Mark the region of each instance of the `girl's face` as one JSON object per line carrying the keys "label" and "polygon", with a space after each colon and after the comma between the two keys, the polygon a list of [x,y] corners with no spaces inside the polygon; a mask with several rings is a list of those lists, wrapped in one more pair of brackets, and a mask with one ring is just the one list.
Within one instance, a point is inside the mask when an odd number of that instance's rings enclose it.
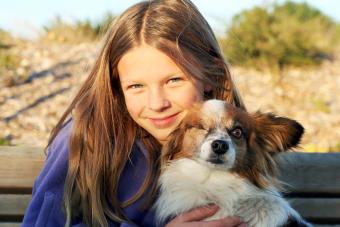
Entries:
{"label": "girl's face", "polygon": [[203,84],[184,74],[174,61],[162,52],[148,45],[142,45],[127,52],[121,59],[118,64],[118,70],[121,86],[123,91],[128,112],[134,121],[156,138],[159,142],[163,144],[168,136],[180,123],[185,116],[188,110],[194,102],[199,102],[203,100]]}

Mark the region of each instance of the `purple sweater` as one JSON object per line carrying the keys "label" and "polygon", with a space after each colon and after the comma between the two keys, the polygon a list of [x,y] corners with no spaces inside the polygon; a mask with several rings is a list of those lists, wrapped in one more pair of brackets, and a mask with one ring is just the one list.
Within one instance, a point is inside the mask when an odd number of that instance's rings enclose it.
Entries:
{"label": "purple sweater", "polygon": [[[23,227],[42,226],[47,226],[51,227],[64,226],[66,219],[62,207],[63,190],[68,167],[68,158],[69,148],[68,150],[70,132],[72,127],[72,123],[70,120],[59,133],[49,148],[47,159],[41,172],[34,184],[33,188],[32,199],[26,211],[22,225]],[[125,201],[133,196],[139,189],[143,182],[147,172],[147,160],[146,158],[147,152],[145,148],[141,143],[137,142],[133,148],[130,162],[126,165],[119,183],[118,192],[118,197],[120,201]],[[124,210],[128,218],[134,222],[138,226],[146,226],[150,227],[155,226],[154,221],[154,213],[152,209],[143,211],[139,208],[143,201],[144,196]],[[136,226],[126,223],[115,223],[109,220],[109,226]],[[86,226],[79,220],[72,220],[71,226]]]}

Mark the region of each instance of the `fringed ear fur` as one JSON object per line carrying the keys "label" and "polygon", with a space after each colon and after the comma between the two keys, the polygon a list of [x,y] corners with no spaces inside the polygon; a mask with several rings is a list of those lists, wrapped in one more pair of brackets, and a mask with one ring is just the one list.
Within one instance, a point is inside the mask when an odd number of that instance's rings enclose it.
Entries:
{"label": "fringed ear fur", "polygon": [[161,153],[161,166],[165,166],[166,165],[168,161],[172,160],[173,158],[176,154],[177,153],[181,151],[182,144],[185,131],[185,124],[183,123],[181,123],[181,125],[171,133],[170,134],[168,137],[167,142],[163,145]]}
{"label": "fringed ear fur", "polygon": [[302,125],[296,121],[288,118],[280,117],[274,115],[270,113],[264,114],[257,112],[252,116],[255,121],[255,140],[258,146],[263,149],[273,154],[279,152],[283,152],[295,147],[299,144],[301,138],[304,132],[304,129]]}
{"label": "fringed ear fur", "polygon": [[183,120],[181,124],[168,136],[167,141],[163,146],[161,153],[161,166],[165,166],[166,165],[168,161],[175,159],[181,154],[182,150],[183,141],[186,130],[190,128],[193,125],[197,124],[198,119],[197,116],[197,111],[200,109],[201,105],[199,104],[195,104],[190,111]]}

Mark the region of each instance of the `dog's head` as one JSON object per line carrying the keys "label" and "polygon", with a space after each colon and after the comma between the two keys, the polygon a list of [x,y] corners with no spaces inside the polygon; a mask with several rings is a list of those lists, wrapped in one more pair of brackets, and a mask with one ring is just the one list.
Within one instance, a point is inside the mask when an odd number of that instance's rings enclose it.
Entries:
{"label": "dog's head", "polygon": [[266,114],[258,112],[252,114],[248,113],[225,102],[217,100],[210,100],[200,104],[196,105],[188,114],[179,127],[174,132],[169,135],[168,141],[164,146],[162,150],[162,165],[166,165],[169,160],[175,160],[181,158],[190,158],[213,168],[232,171],[244,177],[246,177],[257,186],[262,187],[267,186],[268,180],[274,175],[276,166],[272,156],[277,153],[285,151],[297,146],[305,129],[296,121],[286,118],[276,116],[272,114]]}

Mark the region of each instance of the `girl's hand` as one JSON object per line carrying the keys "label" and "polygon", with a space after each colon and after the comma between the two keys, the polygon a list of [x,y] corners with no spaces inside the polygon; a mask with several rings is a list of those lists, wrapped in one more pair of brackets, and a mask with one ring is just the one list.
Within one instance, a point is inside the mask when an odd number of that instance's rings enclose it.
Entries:
{"label": "girl's hand", "polygon": [[166,227],[191,227],[189,226],[198,227],[246,227],[246,224],[238,217],[229,217],[221,219],[209,221],[203,221],[203,218],[204,219],[211,216],[217,212],[219,208],[215,205],[207,207],[201,207],[184,213],[179,215],[167,224]]}

